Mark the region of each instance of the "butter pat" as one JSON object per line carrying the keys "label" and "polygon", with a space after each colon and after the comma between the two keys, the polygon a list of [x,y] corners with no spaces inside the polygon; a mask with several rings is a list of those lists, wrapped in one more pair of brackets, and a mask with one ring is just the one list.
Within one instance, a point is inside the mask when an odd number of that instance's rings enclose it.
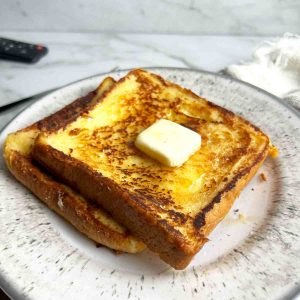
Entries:
{"label": "butter pat", "polygon": [[139,134],[135,142],[136,147],[154,159],[155,159],[165,165],[174,167],[176,166],[180,166],[187,161],[189,157],[197,151],[201,146],[201,136],[197,133],[187,128],[169,120],[161,119],[152,125]]}

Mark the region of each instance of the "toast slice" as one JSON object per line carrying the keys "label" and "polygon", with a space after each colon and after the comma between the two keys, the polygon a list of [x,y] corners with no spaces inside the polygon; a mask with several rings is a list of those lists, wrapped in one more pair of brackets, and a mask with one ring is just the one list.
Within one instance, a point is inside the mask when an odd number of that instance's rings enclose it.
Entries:
{"label": "toast slice", "polygon": [[28,127],[11,134],[7,137],[4,148],[4,156],[8,167],[12,174],[23,184],[28,188],[50,208],[68,221],[81,232],[96,242],[116,250],[125,252],[134,253],[142,251],[146,246],[130,234],[124,227],[119,224],[101,208],[85,199],[73,190],[48,174],[45,170],[40,168],[37,164],[32,161],[31,152],[34,142],[40,132],[51,129],[56,130],[70,121],[86,110],[88,106],[97,101],[105,91],[114,84],[113,78],[106,78],[98,88],[97,90],[82,98],[77,100],[56,113]]}
{"label": "toast slice", "polygon": [[[143,70],[134,70],[120,80],[106,92],[101,101],[91,106],[87,112],[58,130],[50,130],[40,135],[33,149],[33,157],[52,173],[59,177],[87,198],[97,202],[110,212],[112,216],[146,244],[149,249],[159,254],[162,259],[176,269],[183,269],[188,265],[192,258],[208,240],[207,236],[224,217],[243,188],[255,173],[268,154],[270,146],[269,138],[258,128],[231,112],[212,103],[177,85],[167,81],[159,76]],[[180,167],[167,167],[157,162],[138,150],[134,145],[135,139],[140,132],[161,118],[170,120],[198,132],[202,138],[202,147]]]}

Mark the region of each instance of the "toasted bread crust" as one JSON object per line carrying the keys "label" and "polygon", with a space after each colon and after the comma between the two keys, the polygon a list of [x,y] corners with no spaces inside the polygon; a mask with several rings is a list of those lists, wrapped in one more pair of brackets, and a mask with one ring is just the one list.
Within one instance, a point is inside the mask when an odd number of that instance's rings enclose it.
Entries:
{"label": "toasted bread crust", "polygon": [[39,121],[23,130],[28,130],[33,127],[37,127],[40,131],[54,131],[64,127],[77,118],[85,113],[94,105],[101,100],[108,90],[112,87],[114,82],[114,78],[108,77],[103,80],[103,81],[96,90],[92,91],[85,96],[77,99],[72,102],[53,114]]}
{"label": "toasted bread crust", "polygon": [[[93,200],[107,208],[114,218],[134,232],[135,236],[139,238],[148,246],[150,250],[157,252],[162,259],[176,269],[184,269],[190,262],[193,257],[202,247],[207,241],[206,237],[227,214],[236,198],[251,179],[261,165],[268,154],[268,145],[252,167],[241,173],[239,177],[233,182],[229,183],[230,188],[220,194],[219,200],[207,209],[204,216],[205,221],[199,229],[203,235],[202,242],[199,243],[199,248],[192,251],[185,245],[184,240],[180,244],[181,235],[177,233],[175,229],[163,224],[164,230],[154,222],[151,218],[147,217],[147,212],[141,208],[142,204],[138,199],[133,202],[127,192],[123,190],[112,181],[101,176],[88,167],[61,152],[43,144],[37,143],[33,150],[33,154],[40,164],[50,168],[52,173],[61,178],[68,184],[76,189],[86,197]],[[56,163],[49,164],[49,160]],[[64,168],[67,161],[68,168]]]}
{"label": "toasted bread crust", "polygon": [[[269,139],[259,129],[243,119],[229,111],[207,101],[209,106],[220,112],[226,123],[231,125],[237,120],[252,127],[256,133],[262,137],[264,147],[255,153],[255,159],[251,165],[243,169],[239,168],[233,175],[237,175],[226,182],[224,187],[205,207],[194,217],[182,214],[192,221],[193,237],[189,240],[167,220],[155,218],[153,211],[157,209],[155,205],[148,205],[142,193],[136,194],[110,179],[101,175],[100,173],[79,160],[44,143],[42,137],[37,142],[33,150],[33,156],[40,164],[48,168],[50,172],[59,177],[87,198],[98,203],[107,209],[116,220],[128,228],[149,247],[149,249],[159,254],[162,259],[176,269],[182,269],[186,267],[192,258],[207,241],[207,236],[216,225],[222,220],[229,210],[234,200],[255,173],[266,157],[269,149]],[[160,77],[152,74],[165,86],[174,86],[196,100],[200,98],[191,92],[166,81]],[[245,155],[245,150],[241,146],[239,155]],[[140,70],[136,70],[130,73],[139,75]],[[167,217],[172,217],[172,206]],[[186,219],[179,223],[184,226]],[[176,218],[174,222],[180,222]],[[174,210],[174,213],[181,213]],[[124,82],[124,78],[119,81]],[[143,78],[139,78],[142,83]]]}
{"label": "toasted bread crust", "polygon": [[126,229],[124,232],[119,232],[110,228],[101,222],[94,216],[95,206],[85,201],[81,201],[78,196],[64,185],[54,180],[39,169],[39,167],[33,164],[29,158],[22,155],[16,151],[12,151],[9,155],[10,162],[8,167],[12,174],[24,185],[28,188],[52,210],[64,218],[83,234],[96,242],[116,250],[134,253],[141,251],[145,248],[144,244],[132,237]]}
{"label": "toasted bread crust", "polygon": [[[177,269],[182,269],[186,267],[196,252],[191,252],[184,242],[180,243],[181,236],[173,227],[168,227],[168,223],[162,224],[156,224],[147,213],[147,208],[142,208],[142,203],[137,197],[133,202],[130,195],[119,186],[109,179],[101,176],[88,167],[61,152],[51,148],[49,146],[37,143],[33,150],[33,155],[38,162],[49,169],[51,173],[60,178],[67,184],[78,190],[85,197],[102,205],[111,213],[113,217],[126,227],[130,228],[137,238],[140,238],[150,249],[159,254],[161,258],[172,266]],[[50,165],[48,159],[55,163]],[[207,239],[203,238],[203,245]],[[65,169],[65,163],[69,165]]]}
{"label": "toasted bread crust", "polygon": [[223,219],[227,214],[232,206],[235,200],[239,195],[243,189],[248,183],[256,173],[268,155],[269,149],[269,145],[266,146],[263,152],[261,152],[258,158],[252,166],[239,173],[237,177],[229,183],[227,187],[204,209],[204,220],[201,225],[201,232],[204,236],[208,236],[210,233]]}
{"label": "toasted bread crust", "polygon": [[[256,159],[252,165],[240,171],[213,199],[196,217],[194,221],[194,225],[197,229],[201,229],[201,232],[206,235],[211,231],[207,231],[206,227],[210,227],[211,223],[214,223],[208,215],[211,211],[216,210],[218,212],[219,208],[214,209],[214,205],[215,206],[222,202],[224,198],[228,200],[228,204],[230,204],[231,195],[235,196],[232,201],[238,196],[240,192],[247,183],[251,179],[263,162],[267,156],[269,152],[269,144],[266,144],[262,152],[258,155]],[[242,184],[242,188],[236,187]],[[216,223],[219,223],[222,219],[220,215],[220,221]],[[246,180],[246,183],[242,183]]]}
{"label": "toasted bread crust", "polygon": [[113,249],[125,252],[134,253],[139,252],[145,249],[145,245],[134,237],[124,228],[118,225],[118,229],[111,227],[99,220],[99,214],[106,219],[107,214],[98,207],[91,203],[83,199],[76,193],[69,188],[45,173],[39,166],[32,161],[31,153],[23,153],[12,149],[10,144],[14,139],[13,135],[20,135],[32,131],[35,135],[44,130],[56,130],[63,127],[80,115],[84,113],[93,102],[100,100],[101,96],[114,82],[112,78],[106,78],[99,87],[98,89],[74,101],[59,111],[9,136],[6,141],[4,148],[4,157],[8,168],[12,174],[50,208],[65,219],[81,232],[96,242]]}

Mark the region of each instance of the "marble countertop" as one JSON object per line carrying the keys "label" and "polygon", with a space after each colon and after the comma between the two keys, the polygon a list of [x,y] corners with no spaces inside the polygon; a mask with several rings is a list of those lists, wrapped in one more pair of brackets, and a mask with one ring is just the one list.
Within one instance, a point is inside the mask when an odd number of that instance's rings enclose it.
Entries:
{"label": "marble countertop", "polygon": [[[108,72],[112,70],[138,67],[167,66],[200,69],[217,72],[230,64],[249,60],[256,46],[270,38],[266,37],[210,36],[176,35],[136,34],[53,33],[9,32],[0,32],[0,36],[36,43],[43,43],[49,47],[49,54],[36,64],[30,65],[0,60],[0,105],[11,102],[59,87],[80,79],[100,73]],[[18,104],[11,105],[7,108],[0,108],[0,130],[19,112],[38,98]],[[294,299],[300,299],[299,295]]]}
{"label": "marble countertop", "polygon": [[286,1],[280,0],[265,1],[249,0],[245,1],[229,0],[202,1],[192,0],[156,0],[146,1],[134,0],[126,1],[116,0],[112,1],[102,0],[52,0],[51,5],[43,1],[33,0],[29,1],[11,0],[1,0],[0,19],[0,26],[1,30],[76,32],[111,32],[189,34],[256,35],[281,35],[285,32],[298,32],[300,25],[300,0],[290,0]]}
{"label": "marble countertop", "polygon": [[[62,86],[85,77],[118,69],[155,66],[167,66],[200,69],[216,72],[230,64],[250,59],[254,48],[268,38],[265,37],[211,36],[177,35],[141,34],[133,34],[69,33],[57,33],[45,32],[41,33],[23,32],[0,32],[0,36],[36,43],[42,43],[49,47],[49,53],[41,61],[32,65],[0,60],[0,105],[11,102]],[[8,121],[30,102],[25,102],[4,110],[0,108],[0,129],[4,126]]]}

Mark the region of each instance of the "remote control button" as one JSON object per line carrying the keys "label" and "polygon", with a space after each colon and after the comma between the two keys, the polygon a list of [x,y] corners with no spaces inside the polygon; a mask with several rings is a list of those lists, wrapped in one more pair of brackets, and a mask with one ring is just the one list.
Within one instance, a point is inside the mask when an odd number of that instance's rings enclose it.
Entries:
{"label": "remote control button", "polygon": [[36,48],[38,51],[41,51],[45,48],[43,46],[39,45],[37,45]]}

